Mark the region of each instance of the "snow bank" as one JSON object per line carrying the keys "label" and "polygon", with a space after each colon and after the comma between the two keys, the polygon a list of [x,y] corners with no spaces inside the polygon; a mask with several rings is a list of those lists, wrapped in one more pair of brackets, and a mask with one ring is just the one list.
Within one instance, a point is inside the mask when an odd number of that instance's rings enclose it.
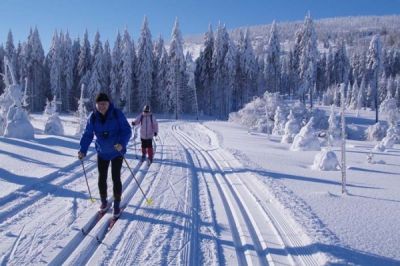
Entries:
{"label": "snow bank", "polygon": [[49,117],[45,125],[45,128],[44,133],[47,134],[56,135],[60,135],[60,136],[64,135],[64,129],[60,119],[57,113],[52,114],[54,115],[49,116]]}
{"label": "snow bank", "polygon": [[315,155],[313,166],[312,164],[312,169],[316,170],[325,171],[333,171],[338,170],[340,166],[336,155],[333,151],[326,149],[324,149]]}
{"label": "snow bank", "polygon": [[313,123],[314,119],[312,117],[309,122],[305,125],[295,137],[293,143],[291,147],[291,150],[295,151],[299,151],[314,150],[318,151],[321,149],[319,140],[318,139],[313,128]]}
{"label": "snow bank", "polygon": [[5,128],[4,135],[6,137],[22,139],[34,139],[34,129],[31,123],[30,123],[28,115],[25,110],[24,110],[20,107],[15,106],[10,108],[8,114],[7,119],[7,123]]}
{"label": "snow bank", "polygon": [[386,124],[380,121],[375,124],[371,126],[368,127],[366,131],[366,136],[367,140],[372,141],[379,141],[383,139],[385,137],[387,128],[388,128]]}

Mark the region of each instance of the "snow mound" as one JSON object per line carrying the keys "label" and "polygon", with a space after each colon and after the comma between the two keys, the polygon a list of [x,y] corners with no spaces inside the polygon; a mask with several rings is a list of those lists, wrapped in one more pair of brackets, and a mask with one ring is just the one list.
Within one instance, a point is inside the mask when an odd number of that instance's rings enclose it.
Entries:
{"label": "snow mound", "polygon": [[313,124],[313,118],[311,118],[309,122],[305,125],[295,137],[293,143],[291,147],[291,150],[296,151],[312,151],[314,150],[319,151],[321,148],[320,143],[318,139],[312,126]]}
{"label": "snow mound", "polygon": [[368,127],[366,131],[366,136],[367,140],[372,141],[378,141],[382,140],[385,136],[386,135],[387,125],[384,123],[380,121],[375,124],[371,126]]}
{"label": "snow mound", "polygon": [[316,155],[314,159],[314,162],[312,166],[312,169],[316,170],[325,171],[333,171],[338,170],[340,166],[336,155],[333,151],[326,149],[325,149],[316,154]]}
{"label": "snow mound", "polygon": [[45,125],[45,131],[44,129],[45,134],[56,135],[64,135],[64,129],[60,119],[57,113],[54,114],[50,116],[49,117]]}
{"label": "snow mound", "polygon": [[25,110],[22,109],[22,107],[14,106],[9,109],[7,117],[7,123],[5,128],[4,135],[6,137],[22,139],[34,139],[34,129],[31,123],[30,123],[28,115]]}

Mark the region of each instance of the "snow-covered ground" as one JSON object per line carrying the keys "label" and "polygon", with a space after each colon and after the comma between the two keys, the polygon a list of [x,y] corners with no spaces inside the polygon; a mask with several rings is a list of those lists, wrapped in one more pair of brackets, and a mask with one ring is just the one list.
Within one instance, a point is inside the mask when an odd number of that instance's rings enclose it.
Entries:
{"label": "snow-covered ground", "polygon": [[[35,129],[35,139],[27,141],[0,137],[0,265],[83,265],[183,265],[246,265],[250,264],[261,265],[312,265],[335,264],[400,265],[400,145],[396,144],[385,152],[375,152],[370,164],[366,158],[376,142],[349,140],[347,144],[347,167],[348,195],[341,195],[341,171],[316,171],[311,168],[317,151],[290,151],[290,144],[282,144],[279,137],[250,132],[244,127],[228,122],[160,119],[160,137],[156,139],[156,153],[154,162],[150,167],[138,161],[139,143],[132,140],[126,158],[148,199],[153,199],[153,204],[147,204],[127,166],[123,165],[122,178],[124,191],[122,202],[126,207],[121,217],[109,232],[107,228],[111,215],[111,209],[101,220],[97,219],[98,198],[96,157],[93,148],[84,161],[91,193],[97,200],[94,204],[90,201],[81,163],[76,158],[79,140],[74,136],[78,120],[71,116],[60,116],[64,127],[65,136],[43,135],[46,118],[40,115],[31,115],[31,121]],[[349,121],[372,121],[373,114],[362,112],[363,118]],[[112,190],[111,178],[109,178],[109,196]],[[338,147],[333,149],[339,159]]]}

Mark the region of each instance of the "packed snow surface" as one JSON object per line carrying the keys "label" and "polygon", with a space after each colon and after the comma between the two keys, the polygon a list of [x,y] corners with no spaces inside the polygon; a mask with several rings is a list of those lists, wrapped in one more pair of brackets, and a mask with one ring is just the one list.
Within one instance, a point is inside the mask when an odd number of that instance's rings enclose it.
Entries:
{"label": "packed snow surface", "polygon": [[[113,206],[99,221],[97,211],[99,203],[96,157],[93,147],[83,161],[90,190],[96,201],[91,203],[81,162],[76,158],[80,139],[74,136],[78,125],[77,117],[60,115],[64,136],[44,134],[46,115],[30,115],[36,138],[29,140],[0,137],[0,261],[1,265],[100,265],[197,265],[249,265],[285,264],[290,265],[356,264],[361,265],[400,265],[400,145],[395,143],[383,152],[372,151],[377,141],[347,140],[347,194],[341,194],[341,171],[314,171],[311,166],[318,151],[292,151],[289,143],[281,143],[281,136],[255,132],[231,122],[160,119],[160,132],[154,143],[156,149],[155,160],[150,166],[139,162],[140,140],[131,139],[126,157],[130,170],[124,162],[122,170],[124,212],[111,230],[107,230]],[[351,112],[348,119],[366,130],[367,125],[358,123]],[[365,113],[363,119],[372,125],[373,113]],[[148,205],[136,183],[153,203]],[[332,152],[339,155],[341,147],[332,147]],[[112,195],[112,184],[109,176],[109,195]]]}

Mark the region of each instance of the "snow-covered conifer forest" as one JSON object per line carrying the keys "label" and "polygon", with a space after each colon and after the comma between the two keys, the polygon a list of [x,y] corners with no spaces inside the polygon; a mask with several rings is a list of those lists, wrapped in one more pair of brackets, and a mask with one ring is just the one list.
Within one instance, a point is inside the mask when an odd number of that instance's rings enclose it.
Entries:
{"label": "snow-covered conifer forest", "polygon": [[[103,40],[100,32],[85,32],[82,38],[75,38],[62,30],[55,30],[49,51],[43,50],[38,29],[32,28],[26,41],[16,43],[10,30],[5,44],[0,45],[0,72],[3,73],[5,56],[11,62],[17,79],[22,86],[27,88],[27,110],[31,112],[42,112],[47,101],[56,97],[60,102],[59,112],[73,112],[77,110],[82,85],[86,86],[84,93],[91,101],[97,92],[104,91],[110,94],[117,105],[129,113],[139,111],[145,103],[149,103],[154,111],[162,113],[211,115],[220,118],[227,118],[230,112],[236,112],[256,96],[260,96],[266,92],[277,92],[287,98],[300,100],[305,104],[321,103],[325,105],[340,104],[339,83],[347,84],[345,91],[348,107],[353,109],[372,108],[379,111],[380,104],[387,98],[394,98],[399,106],[400,43],[399,16],[335,18],[315,21],[307,15],[303,22],[283,23],[274,22],[269,25],[228,30],[225,24],[210,26],[204,36],[183,38],[178,20],[173,24],[171,36],[157,37],[151,35],[151,21],[145,18],[137,40],[126,30],[118,32],[114,40]],[[5,90],[5,84],[0,80],[0,94]],[[90,100],[86,106],[92,109]],[[192,82],[188,82],[193,74]]]}

